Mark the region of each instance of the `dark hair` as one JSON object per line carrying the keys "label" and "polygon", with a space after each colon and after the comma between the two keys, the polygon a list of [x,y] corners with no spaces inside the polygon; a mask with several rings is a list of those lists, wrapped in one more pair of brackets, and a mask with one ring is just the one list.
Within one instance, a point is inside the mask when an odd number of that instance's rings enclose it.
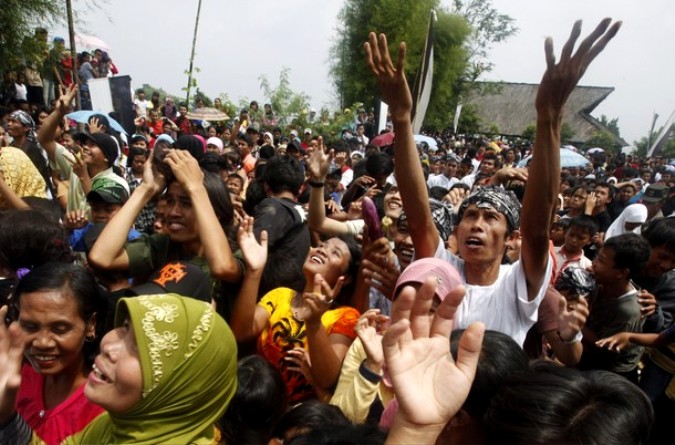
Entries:
{"label": "dark hair", "polygon": [[[513,374],[528,369],[529,360],[527,355],[518,343],[509,336],[498,331],[486,330],[484,336],[475,377],[468,396],[462,408],[473,417],[480,420],[487,410],[491,400],[504,382]],[[456,330],[452,332],[450,345],[452,355],[456,360],[458,352],[459,342],[464,330]]]}
{"label": "dark hair", "polygon": [[248,147],[254,147],[255,143],[252,137],[248,134],[242,134],[237,137],[237,140],[242,140],[246,143]]}
{"label": "dark hair", "polygon": [[608,191],[609,200],[611,201],[613,199],[614,195],[614,188],[610,183],[603,181],[599,182],[597,182],[594,187],[594,189],[598,187],[606,188]]}
{"label": "dark hair", "polygon": [[243,205],[244,211],[249,215],[253,216],[255,213],[255,209],[259,203],[263,201],[267,196],[264,187],[263,183],[260,179],[256,179],[251,181],[246,189],[245,198]]}
{"label": "dark hair", "polygon": [[551,228],[555,228],[559,227],[565,230],[567,230],[569,227],[572,219],[570,218],[562,218],[557,221],[552,222],[551,226],[553,227]]}
{"label": "dark hair", "polygon": [[147,149],[140,147],[135,146],[131,146],[129,149],[129,153],[126,161],[126,165],[129,169],[131,167],[133,163],[133,159],[137,156],[144,156],[147,161],[147,159],[149,155],[149,153]]}
{"label": "dark hair", "polygon": [[362,254],[361,250],[357,244],[355,238],[351,235],[341,235],[337,237],[347,245],[350,255],[350,261],[346,272],[344,273],[345,277],[351,278],[349,282],[345,283],[336,299],[335,306],[347,305],[351,305],[351,299],[354,293],[357,281],[357,275],[360,267]]}
{"label": "dark hair", "polygon": [[204,185],[211,204],[221,226],[227,234],[232,224],[234,217],[234,212],[230,197],[229,191],[219,175],[211,172],[204,172]]}
{"label": "dark hair", "polygon": [[49,290],[60,291],[62,295],[70,295],[77,301],[79,316],[87,323],[95,313],[96,316],[95,340],[84,342],[83,351],[86,365],[90,368],[98,351],[101,338],[106,332],[105,326],[106,314],[106,302],[93,276],[83,266],[60,262],[48,262],[34,269],[20,280],[13,294],[13,306],[19,313],[22,294]]}
{"label": "dark hair", "polygon": [[429,189],[429,197],[436,200],[440,201],[448,194],[448,190],[443,187],[439,186],[434,186]]}
{"label": "dark hair", "polygon": [[27,268],[31,269],[50,261],[72,262],[74,257],[67,240],[64,230],[58,221],[43,211],[32,209],[12,210],[4,212],[0,218],[0,266],[7,267],[15,271],[21,268]]}
{"label": "dark hair", "polygon": [[237,377],[238,383],[237,390],[230,402],[225,413],[217,422],[226,444],[255,445],[267,443],[271,437],[272,431],[286,411],[287,401],[286,387],[280,373],[267,361],[259,355],[254,355],[243,358],[239,361],[237,369]]}
{"label": "dark hair", "polygon": [[671,251],[675,251],[675,218],[657,218],[648,223],[646,227],[642,229],[642,235],[648,242],[651,248],[664,247]]}
{"label": "dark hair", "polygon": [[298,433],[298,431],[309,430],[315,427],[323,427],[331,425],[342,427],[350,425],[350,421],[337,406],[321,402],[317,400],[309,400],[294,407],[285,414],[273,430],[272,437],[283,439],[285,443],[294,436],[288,437],[289,433]]}
{"label": "dark hair", "polygon": [[594,218],[588,215],[582,215],[572,218],[564,218],[569,220],[569,227],[570,229],[574,227],[587,232],[592,237],[596,234],[599,229],[598,223],[596,222]]}
{"label": "dark hair", "polygon": [[287,155],[271,157],[266,164],[265,170],[262,179],[267,185],[273,193],[280,193],[286,191],[290,192],[294,195],[298,194],[301,186],[304,182],[304,173],[301,164],[295,157]]}
{"label": "dark hair", "polygon": [[394,169],[394,165],[392,160],[390,156],[384,153],[374,153],[366,158],[365,168],[368,175],[373,177],[378,176],[388,176],[392,173]]}
{"label": "dark hair", "polygon": [[239,181],[242,187],[243,187],[244,183],[244,178],[242,178],[242,176],[237,173],[231,173],[228,175],[228,179],[235,179]]}
{"label": "dark hair", "polygon": [[323,425],[314,427],[306,432],[296,436],[289,441],[287,445],[384,445],[387,434],[376,425],[370,424],[348,424],[346,425]]}
{"label": "dark hair", "polygon": [[219,174],[222,170],[229,171],[231,166],[229,159],[223,156],[212,152],[208,152],[203,155],[199,161],[199,165],[202,170],[206,172],[214,173]]}
{"label": "dark hair", "polygon": [[609,238],[605,241],[604,248],[611,249],[614,253],[614,268],[619,269],[629,269],[629,277],[634,277],[642,271],[650,256],[650,245],[644,237],[633,233],[627,233]]}
{"label": "dark hair", "polygon": [[484,419],[488,444],[507,444],[520,445],[561,443],[594,445],[619,443],[624,444],[647,444],[654,415],[652,405],[644,393],[635,385],[623,377],[611,372],[597,370],[582,372],[575,369],[542,362],[529,371],[515,374],[503,385],[492,400]]}

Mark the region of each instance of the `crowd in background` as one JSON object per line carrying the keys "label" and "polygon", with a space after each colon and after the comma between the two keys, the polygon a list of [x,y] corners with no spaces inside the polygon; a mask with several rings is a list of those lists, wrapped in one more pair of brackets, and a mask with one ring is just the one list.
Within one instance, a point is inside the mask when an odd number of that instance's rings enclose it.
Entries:
{"label": "crowd in background", "polygon": [[[77,93],[86,99],[86,79],[105,76],[116,68],[104,52],[80,59],[80,86],[54,66],[52,84],[21,98],[18,87],[0,111],[0,294],[6,326],[0,327],[0,443],[222,443],[233,444],[376,443],[670,443],[669,421],[675,411],[675,218],[674,167],[662,156],[642,158],[597,149],[576,166],[560,164],[560,118],[565,101],[590,62],[619,29],[605,20],[572,56],[567,45],[557,65],[550,60],[537,97],[538,126],[534,145],[444,134],[418,142],[410,126],[411,99],[405,76],[388,58],[387,41],[372,34],[367,45],[368,62],[390,111],[385,129],[377,130],[374,114],[359,108],[339,132],[330,132],[314,109],[300,123],[254,101],[231,120],[211,122],[187,118],[193,107],[142,89],[134,92],[135,128],[130,135],[115,129],[113,116],[93,112],[84,126],[68,120]],[[63,41],[54,39],[54,50],[61,53]]]}

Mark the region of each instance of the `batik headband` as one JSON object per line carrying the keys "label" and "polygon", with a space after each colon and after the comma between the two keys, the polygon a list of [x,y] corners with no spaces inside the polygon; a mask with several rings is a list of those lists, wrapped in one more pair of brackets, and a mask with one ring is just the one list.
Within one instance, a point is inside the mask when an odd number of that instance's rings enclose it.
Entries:
{"label": "batik headband", "polygon": [[26,127],[29,127],[31,131],[35,131],[35,124],[33,118],[29,114],[24,111],[20,110],[16,110],[10,114],[10,119],[16,120]]}
{"label": "batik headband", "polygon": [[463,215],[469,205],[474,204],[480,209],[490,208],[494,209],[506,217],[510,230],[514,230],[519,228],[521,208],[522,207],[520,203],[513,192],[492,185],[490,186],[484,186],[476,189],[461,203],[458,214],[460,222]]}

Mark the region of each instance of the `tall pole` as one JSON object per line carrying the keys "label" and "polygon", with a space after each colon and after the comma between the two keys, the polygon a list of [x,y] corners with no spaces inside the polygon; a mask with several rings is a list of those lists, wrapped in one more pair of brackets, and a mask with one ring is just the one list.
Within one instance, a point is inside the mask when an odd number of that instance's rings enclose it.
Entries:
{"label": "tall pole", "polygon": [[79,76],[79,67],[76,48],[75,41],[75,35],[72,8],[72,0],[66,0],[66,4],[69,36],[71,57],[72,58],[73,80],[76,85],[78,85],[76,97],[76,109],[81,110],[81,101],[79,89],[79,85],[80,81]]}
{"label": "tall pole", "polygon": [[189,103],[191,87],[193,70],[193,62],[195,54],[196,42],[197,35],[199,22],[200,13],[202,0],[198,0],[198,8],[196,18],[193,38],[191,55],[190,59],[189,68],[187,90],[186,103],[189,108]]}
{"label": "tall pole", "polygon": [[656,122],[659,116],[656,112],[654,112],[651,126],[648,137],[648,144],[647,148],[648,152],[650,150],[652,146],[653,136],[654,131]]}

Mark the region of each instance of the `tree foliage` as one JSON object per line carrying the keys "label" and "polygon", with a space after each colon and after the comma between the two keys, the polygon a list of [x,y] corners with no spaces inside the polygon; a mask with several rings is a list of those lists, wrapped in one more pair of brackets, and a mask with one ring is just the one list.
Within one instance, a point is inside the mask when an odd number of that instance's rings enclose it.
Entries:
{"label": "tree foliage", "polygon": [[466,42],[468,68],[465,74],[465,81],[473,83],[483,74],[493,69],[493,64],[488,57],[492,44],[504,41],[518,31],[513,18],[505,14],[500,14],[492,5],[490,0],[454,0],[451,12],[464,18],[471,28],[471,33]]}
{"label": "tree foliage", "polygon": [[598,120],[601,124],[607,128],[612,134],[619,138],[621,137],[620,132],[618,121],[618,118],[610,119],[603,114]]}
{"label": "tree foliage", "polygon": [[453,108],[449,104],[457,78],[464,72],[465,55],[462,45],[470,31],[464,20],[441,9],[439,0],[421,0],[413,2],[402,0],[347,0],[339,16],[338,38],[331,50],[332,74],[334,85],[339,93],[342,108],[358,102],[364,103],[365,108],[376,108],[377,102],[375,81],[364,61],[366,56],[362,44],[367,40],[369,31],[386,34],[390,43],[392,60],[396,60],[398,53],[398,42],[405,41],[407,46],[406,71],[411,86],[422,57],[429,20],[429,14],[432,9],[436,9],[438,18],[435,28],[435,47],[434,76],[431,101],[426,116],[425,123],[447,126]]}
{"label": "tree foliage", "polygon": [[[667,158],[675,158],[675,123],[671,127],[668,139],[663,149],[662,155]],[[634,142],[636,149],[636,154],[641,157],[645,158],[649,149],[650,138],[646,136],[637,141]],[[652,133],[651,142],[654,143],[654,142],[663,128],[662,126],[660,129],[656,130]]]}
{"label": "tree foliage", "polygon": [[613,152],[620,148],[616,141],[616,134],[612,132],[604,131],[595,131],[592,135],[585,143],[586,148],[599,147],[603,149],[607,152]]}
{"label": "tree foliage", "polygon": [[[481,74],[493,68],[487,57],[491,44],[502,41],[514,33],[516,29],[511,18],[496,11],[489,0],[453,1],[451,9],[443,8],[439,0],[346,0],[338,18],[338,37],[331,50],[331,70],[334,86],[339,94],[342,108],[356,102],[363,102],[367,108],[375,108],[377,104],[375,81],[364,62],[365,53],[362,47],[370,31],[387,34],[393,60],[397,58],[398,42],[405,41],[407,45],[406,71],[411,85],[418,69],[423,52],[430,11],[436,9],[438,19],[435,27],[434,66],[434,76],[431,99],[424,123],[425,127],[444,129],[450,126],[457,103],[472,93],[479,91],[475,82]],[[474,126],[469,118],[462,127],[464,111],[460,119],[460,128]]]}
{"label": "tree foliage", "polygon": [[266,103],[270,103],[274,112],[281,118],[280,125],[286,125],[291,124],[295,119],[301,127],[306,121],[309,110],[309,106],[311,98],[304,92],[296,92],[292,90],[289,77],[291,70],[287,67],[283,67],[279,75],[279,83],[275,86],[272,85],[266,76],[259,76],[260,87],[266,99]]}
{"label": "tree foliage", "polygon": [[47,44],[44,40],[45,34],[42,40],[36,39],[35,28],[40,27],[45,28],[50,25],[64,22],[66,14],[64,2],[56,0],[3,0],[0,9],[0,74],[29,62],[42,60],[43,53],[47,48]]}

